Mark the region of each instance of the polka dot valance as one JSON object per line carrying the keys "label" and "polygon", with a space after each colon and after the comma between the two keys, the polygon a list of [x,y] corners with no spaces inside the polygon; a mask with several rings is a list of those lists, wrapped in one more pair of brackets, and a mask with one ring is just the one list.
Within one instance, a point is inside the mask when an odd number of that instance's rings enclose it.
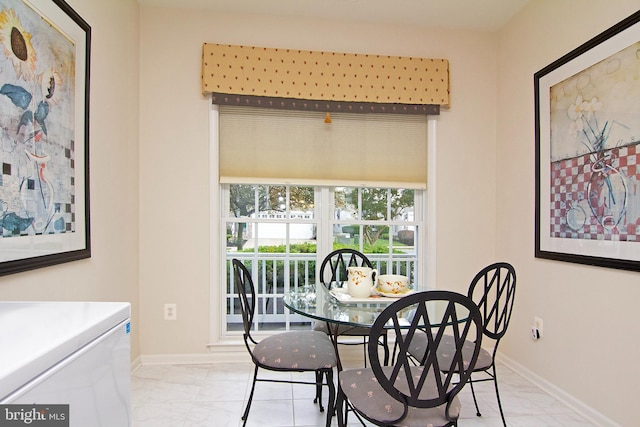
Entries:
{"label": "polka dot valance", "polygon": [[202,79],[202,92],[207,93],[281,98],[345,102],[391,104],[432,105],[449,106],[449,60],[361,54],[355,54],[241,46],[204,43],[203,48]]}

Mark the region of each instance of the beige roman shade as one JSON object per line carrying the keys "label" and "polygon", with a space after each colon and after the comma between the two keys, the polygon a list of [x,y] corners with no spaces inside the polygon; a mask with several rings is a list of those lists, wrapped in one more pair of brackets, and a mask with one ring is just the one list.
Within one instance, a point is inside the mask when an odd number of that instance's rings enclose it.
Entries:
{"label": "beige roman shade", "polygon": [[[288,99],[299,104],[289,109],[304,109],[298,100],[306,100],[348,103],[346,107],[327,104],[316,104],[316,109],[362,112],[400,112],[438,114],[440,106],[449,106],[449,60],[421,58],[281,49],[205,43],[203,47],[202,76],[202,92],[208,94],[213,94],[220,98],[220,94],[254,97]],[[438,106],[431,111],[418,108],[383,110],[370,108],[376,104],[383,104],[415,106]],[[361,111],[353,110],[355,104]],[[273,108],[284,108],[283,104]]]}
{"label": "beige roman shade", "polygon": [[410,188],[425,189],[427,182],[427,115],[331,113],[331,123],[325,123],[325,113],[313,111],[298,111],[221,105],[219,109],[219,163],[220,183],[249,183],[327,185]]}

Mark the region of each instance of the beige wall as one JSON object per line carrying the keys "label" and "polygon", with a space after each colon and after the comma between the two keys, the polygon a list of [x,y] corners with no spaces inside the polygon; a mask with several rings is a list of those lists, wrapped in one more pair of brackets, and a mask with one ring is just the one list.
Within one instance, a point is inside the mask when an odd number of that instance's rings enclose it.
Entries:
{"label": "beige wall", "polygon": [[[638,298],[637,274],[535,259],[533,255],[534,188],[533,161],[533,73],[632,12],[636,1],[583,1],[578,8],[573,0],[535,0],[499,33],[493,34],[346,23],[304,19],[298,20],[141,7],[141,154],[140,271],[142,336],[140,352],[144,355],[207,354],[211,328],[216,331],[220,324],[209,325],[210,206],[216,203],[209,198],[208,98],[201,96],[199,83],[201,43],[208,42],[360,53],[444,57],[451,61],[452,107],[438,118],[436,232],[437,286],[463,291],[472,275],[485,264],[496,259],[510,260],[518,270],[519,286],[512,326],[502,349],[507,359],[543,382],[625,425],[632,425],[632,398],[638,394],[637,370],[629,372],[638,351],[638,334],[632,305]],[[545,319],[545,337],[537,343],[529,339],[529,327],[535,314]],[[162,304],[169,302],[178,303],[178,322],[162,321]],[[633,383],[623,381],[629,374],[636,376]]]}
{"label": "beige wall", "polygon": [[[141,204],[141,262],[141,354],[146,355],[208,352],[209,334],[210,203],[209,168],[209,100],[200,93],[201,45],[206,42],[344,52],[449,58],[451,71],[452,109],[442,112],[438,124],[437,178],[438,182],[438,246],[437,251],[439,286],[465,290],[470,277],[483,265],[493,260],[495,216],[495,142],[497,78],[497,35],[459,31],[435,31],[413,28],[265,17],[229,15],[141,6]],[[178,321],[170,322],[162,320],[162,305],[170,302],[178,303]]]}
{"label": "beige wall", "polygon": [[[640,338],[637,303],[640,299],[639,273],[592,267],[534,258],[534,133],[533,74],[637,10],[638,0],[612,0],[605,2],[598,0],[539,0],[533,2],[499,32],[498,153],[497,193],[500,201],[496,219],[497,256],[512,259],[518,268],[518,289],[514,314],[509,334],[502,351],[520,364],[624,426],[638,425],[639,418],[635,410],[640,392],[640,370],[635,368],[640,350]],[[544,338],[535,344],[526,335],[535,315],[544,319]]]}
{"label": "beige wall", "polygon": [[43,300],[126,301],[132,303],[132,357],[139,355],[138,292],[138,75],[138,7],[135,0],[111,0],[107,2],[91,0],[69,0],[69,4],[92,26],[90,133],[90,186],[92,258],[37,270],[0,277],[0,300]]}
{"label": "beige wall", "polygon": [[[121,300],[133,302],[134,317],[133,355],[209,354],[210,327],[210,205],[208,126],[209,102],[199,91],[201,43],[209,42],[336,51],[449,58],[451,66],[452,106],[438,118],[436,232],[437,286],[463,291],[473,273],[496,258],[511,261],[517,268],[519,285],[514,318],[502,350],[508,359],[623,425],[634,425],[634,397],[640,395],[638,370],[632,369],[640,347],[634,303],[640,296],[636,273],[534,259],[533,254],[534,189],[533,73],[636,10],[637,0],[582,0],[578,8],[574,0],[535,0],[497,34],[357,24],[230,15],[141,7],[139,14],[135,0],[70,0],[71,5],[93,26],[91,117],[91,211],[93,254],[91,259],[0,278],[0,300]],[[534,314],[545,319],[545,337],[535,344],[527,337]],[[162,304],[178,303],[178,321],[162,321]]]}

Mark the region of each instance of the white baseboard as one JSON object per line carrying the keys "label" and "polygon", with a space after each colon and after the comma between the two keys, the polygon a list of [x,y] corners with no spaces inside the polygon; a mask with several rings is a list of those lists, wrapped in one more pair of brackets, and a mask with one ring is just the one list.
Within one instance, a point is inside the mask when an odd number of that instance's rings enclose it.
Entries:
{"label": "white baseboard", "polygon": [[[212,351],[207,353],[179,354],[165,354],[141,355],[132,362],[132,372],[144,365],[167,365],[190,364],[206,364],[229,363],[251,363],[250,357],[244,345],[236,345],[232,344],[226,345],[217,345],[210,346]],[[363,355],[361,346],[341,346],[340,352],[341,358],[345,363],[361,363]]]}
{"label": "white baseboard", "polygon": [[229,352],[219,352],[188,354],[169,354],[147,355],[140,355],[142,365],[162,365],[171,364],[175,365],[184,364],[206,364],[229,363],[252,363],[246,349],[241,349],[245,351]]}
{"label": "white baseboard", "polygon": [[607,427],[622,427],[622,426],[596,410],[546,380],[512,359],[502,354],[497,354],[497,360],[512,370],[568,406],[585,418],[598,426]]}
{"label": "white baseboard", "polygon": [[132,361],[131,362],[131,373],[133,373],[139,368],[143,365],[142,364],[140,356],[138,356]]}

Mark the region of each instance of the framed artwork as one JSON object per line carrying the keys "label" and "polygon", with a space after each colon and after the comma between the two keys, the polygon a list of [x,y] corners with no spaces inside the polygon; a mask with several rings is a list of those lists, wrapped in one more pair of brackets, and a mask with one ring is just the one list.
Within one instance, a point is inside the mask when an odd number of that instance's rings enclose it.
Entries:
{"label": "framed artwork", "polygon": [[534,74],[535,101],[536,179],[535,257],[613,268],[640,271],[640,10]]}
{"label": "framed artwork", "polygon": [[89,99],[90,27],[64,0],[0,0],[0,160],[2,171],[0,178],[0,276],[90,257],[89,186]]}

